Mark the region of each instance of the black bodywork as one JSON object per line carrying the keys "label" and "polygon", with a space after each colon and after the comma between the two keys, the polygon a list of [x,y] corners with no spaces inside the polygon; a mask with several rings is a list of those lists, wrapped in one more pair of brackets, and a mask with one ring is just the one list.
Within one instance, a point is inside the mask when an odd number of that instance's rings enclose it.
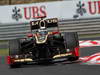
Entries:
{"label": "black bodywork", "polygon": [[60,36],[60,34],[56,34],[60,37],[57,37],[53,35],[49,35],[48,38],[45,43],[39,44],[37,44],[35,39],[32,39],[28,41],[28,40],[21,43],[21,48],[20,52],[22,55],[22,53],[26,54],[30,52],[31,52],[33,56],[32,57],[33,60],[37,59],[38,60],[44,59],[42,60],[48,59],[52,59],[53,57],[54,56],[60,54],[58,53],[63,54],[67,53],[66,52],[65,46],[64,45],[64,41],[63,37]]}
{"label": "black bodywork", "polygon": [[74,61],[78,60],[79,56],[79,45],[78,36],[77,32],[66,32],[62,33],[57,30],[56,32],[45,31],[47,32],[43,35],[37,33],[39,32],[33,33],[32,34],[32,30],[41,28],[46,27],[46,28],[51,27],[58,27],[58,21],[55,17],[54,19],[40,20],[36,21],[32,21],[31,24],[31,36],[27,36],[29,37],[25,39],[14,39],[9,41],[9,51],[8,62],[10,66],[11,67],[15,67],[17,66],[15,65],[20,66],[19,63],[31,62],[44,63],[50,63],[57,59],[65,58],[65,59],[70,61]]}

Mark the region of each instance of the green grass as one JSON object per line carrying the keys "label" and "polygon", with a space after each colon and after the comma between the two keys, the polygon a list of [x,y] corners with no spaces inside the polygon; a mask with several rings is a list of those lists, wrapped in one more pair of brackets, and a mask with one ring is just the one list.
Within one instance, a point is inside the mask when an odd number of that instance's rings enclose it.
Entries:
{"label": "green grass", "polygon": [[7,40],[0,40],[0,44],[1,43],[9,42]]}
{"label": "green grass", "polygon": [[[0,49],[0,56],[4,55],[8,55],[8,49]],[[9,41],[5,40],[0,40],[1,45],[3,43],[7,43]]]}
{"label": "green grass", "polygon": [[96,37],[100,37],[100,36],[99,32],[98,34],[86,34],[80,35],[78,36],[82,38],[91,37],[89,38]]}
{"label": "green grass", "polygon": [[8,55],[9,50],[7,49],[0,49],[0,56],[5,55],[3,56]]}

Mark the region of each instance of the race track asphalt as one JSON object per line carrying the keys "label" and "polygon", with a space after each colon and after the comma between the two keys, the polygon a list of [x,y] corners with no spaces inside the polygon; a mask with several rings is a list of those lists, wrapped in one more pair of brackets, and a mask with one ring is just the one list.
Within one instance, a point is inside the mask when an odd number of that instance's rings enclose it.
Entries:
{"label": "race track asphalt", "polygon": [[[70,64],[72,63],[68,63],[64,62],[66,63],[58,63],[50,65],[31,65],[33,64],[29,65],[24,65],[20,68],[12,69],[9,68],[7,64],[3,63],[0,64],[0,75],[99,75],[100,73],[100,65],[91,65],[81,64],[81,62],[74,63]],[[100,51],[100,47],[89,47],[87,48],[81,48],[80,52],[81,54],[81,56],[86,56],[90,55],[94,53],[96,53]]]}
{"label": "race track asphalt", "polygon": [[[29,65],[24,65],[20,68],[10,69],[6,63],[0,63],[0,75],[100,75],[100,65],[90,65],[82,64],[81,62],[73,63],[69,63],[63,62],[65,63],[57,63],[50,65],[31,65],[33,64]],[[95,53],[100,52],[100,47],[89,47],[85,48],[81,48],[80,50],[80,53],[81,57],[86,56],[88,56]]]}

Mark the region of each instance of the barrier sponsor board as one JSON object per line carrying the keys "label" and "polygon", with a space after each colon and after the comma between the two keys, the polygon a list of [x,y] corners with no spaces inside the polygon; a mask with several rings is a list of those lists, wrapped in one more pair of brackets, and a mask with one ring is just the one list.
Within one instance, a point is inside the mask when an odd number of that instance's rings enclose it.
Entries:
{"label": "barrier sponsor board", "polygon": [[98,0],[75,0],[77,1],[71,0],[73,1],[60,1],[52,2],[36,3],[28,4],[16,5],[0,6],[0,23],[14,23],[29,22],[36,19],[37,17],[41,17],[46,16],[46,18],[51,18],[66,19],[78,19],[89,18],[100,17],[100,1]]}

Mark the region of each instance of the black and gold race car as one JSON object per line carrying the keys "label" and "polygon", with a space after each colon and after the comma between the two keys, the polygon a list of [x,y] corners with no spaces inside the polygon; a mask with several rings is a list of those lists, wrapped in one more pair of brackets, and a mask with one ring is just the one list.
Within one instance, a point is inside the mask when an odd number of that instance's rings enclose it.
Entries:
{"label": "black and gold race car", "polygon": [[[48,63],[56,62],[61,60],[62,62],[62,59],[66,61],[74,61],[78,60],[79,56],[79,43],[78,36],[77,32],[64,32],[62,33],[59,31],[58,22],[57,18],[53,18],[51,19],[39,20],[35,21],[31,21],[30,24],[31,33],[26,36],[29,38],[23,39],[14,39],[9,41],[9,55],[7,61],[8,59],[8,63],[11,68],[17,67],[21,66],[21,64],[30,62],[43,63],[45,64]],[[58,29],[54,31],[49,31],[48,28],[52,28],[53,27],[58,27]],[[34,32],[33,34],[33,30],[35,30]]]}

